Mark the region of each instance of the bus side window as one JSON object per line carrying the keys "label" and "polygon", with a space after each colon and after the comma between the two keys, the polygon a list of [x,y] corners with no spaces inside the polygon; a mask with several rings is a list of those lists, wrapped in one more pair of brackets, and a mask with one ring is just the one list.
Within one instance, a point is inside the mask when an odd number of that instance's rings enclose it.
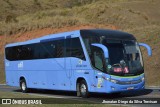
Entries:
{"label": "bus side window", "polygon": [[60,40],[58,40],[42,43],[41,42],[41,46],[40,49],[42,46],[43,51],[39,53],[43,53],[43,57],[41,58],[60,58],[64,56],[64,39]]}
{"label": "bus side window", "polygon": [[74,57],[79,58],[83,60],[86,60],[85,57],[82,47],[81,42],[80,44],[80,40],[77,36],[77,38],[69,38],[65,40],[66,42],[65,41],[66,51],[65,56],[68,57]]}
{"label": "bus side window", "polygon": [[56,41],[56,58],[64,57],[64,39]]}
{"label": "bus side window", "polygon": [[72,38],[71,41],[71,57],[75,57],[79,58],[83,60],[86,60],[85,57],[82,47],[81,43],[79,38]]}
{"label": "bus side window", "polygon": [[71,57],[71,39],[69,38],[65,40],[65,48],[66,46],[65,51],[65,57]]}
{"label": "bus side window", "polygon": [[56,45],[55,41],[50,41],[52,42],[48,42],[40,43],[39,46],[38,44],[36,49],[35,47],[35,51],[37,55],[35,55],[35,57],[38,56],[40,60],[41,59],[50,58],[55,58],[56,54],[55,56],[55,52],[56,48],[55,50]]}
{"label": "bus side window", "polygon": [[15,46],[17,47],[12,47],[14,48],[14,52],[11,54],[14,54],[14,56],[13,60],[23,60],[25,58],[26,54],[26,53],[22,46]]}
{"label": "bus side window", "polygon": [[104,57],[103,50],[99,48],[95,47],[92,46],[91,48],[92,52],[91,59],[92,65],[96,68],[101,71],[105,71],[105,66]]}
{"label": "bus side window", "polygon": [[27,46],[23,46],[19,49],[21,49],[20,56],[20,58],[18,59],[24,60],[31,59],[32,58],[31,53],[32,55],[31,51],[31,47],[30,49],[29,45],[25,45]]}
{"label": "bus side window", "polygon": [[15,49],[14,51],[12,47],[7,47],[5,50],[6,59],[11,61],[15,59]]}

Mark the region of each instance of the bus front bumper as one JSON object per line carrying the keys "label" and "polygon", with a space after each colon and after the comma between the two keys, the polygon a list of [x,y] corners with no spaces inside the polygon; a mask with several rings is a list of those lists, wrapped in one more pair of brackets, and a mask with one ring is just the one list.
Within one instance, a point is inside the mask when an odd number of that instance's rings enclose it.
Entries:
{"label": "bus front bumper", "polygon": [[125,85],[113,84],[113,83],[107,86],[107,93],[111,93],[120,92],[126,91],[137,90],[141,90],[145,88],[145,85],[144,84],[146,83],[142,82],[138,84]]}
{"label": "bus front bumper", "polygon": [[121,81],[117,82],[113,81],[107,81],[107,86],[106,84],[107,88],[106,86],[107,91],[106,89],[107,93],[109,93],[122,92],[126,91],[137,90],[141,90],[145,88],[145,83],[144,79],[140,78],[138,80],[128,81]]}

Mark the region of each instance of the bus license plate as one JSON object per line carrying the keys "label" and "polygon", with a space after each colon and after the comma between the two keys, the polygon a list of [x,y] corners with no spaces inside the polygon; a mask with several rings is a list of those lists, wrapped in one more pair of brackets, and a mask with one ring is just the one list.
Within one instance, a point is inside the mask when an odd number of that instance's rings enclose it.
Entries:
{"label": "bus license plate", "polygon": [[127,90],[131,90],[135,88],[133,87],[128,87]]}

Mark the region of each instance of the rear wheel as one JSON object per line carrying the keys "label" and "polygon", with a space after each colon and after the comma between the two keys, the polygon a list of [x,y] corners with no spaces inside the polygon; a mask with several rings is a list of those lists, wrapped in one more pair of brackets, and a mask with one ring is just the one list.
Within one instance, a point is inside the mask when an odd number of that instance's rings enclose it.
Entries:
{"label": "rear wheel", "polygon": [[21,79],[23,80],[20,80],[20,86],[23,93],[27,93],[28,91],[27,85],[25,79]]}
{"label": "rear wheel", "polygon": [[81,97],[85,98],[89,97],[88,87],[86,81],[84,80],[82,80],[79,85],[79,89],[80,95]]}

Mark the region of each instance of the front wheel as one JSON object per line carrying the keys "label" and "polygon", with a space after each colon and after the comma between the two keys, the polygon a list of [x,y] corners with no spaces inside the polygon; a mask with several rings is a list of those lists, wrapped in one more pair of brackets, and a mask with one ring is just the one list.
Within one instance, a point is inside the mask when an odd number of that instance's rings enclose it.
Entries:
{"label": "front wheel", "polygon": [[89,96],[88,87],[86,81],[84,80],[82,80],[79,85],[80,96],[84,98],[90,97]]}
{"label": "front wheel", "polygon": [[27,85],[25,79],[21,79],[23,80],[20,80],[20,86],[23,93],[27,93],[28,91]]}

